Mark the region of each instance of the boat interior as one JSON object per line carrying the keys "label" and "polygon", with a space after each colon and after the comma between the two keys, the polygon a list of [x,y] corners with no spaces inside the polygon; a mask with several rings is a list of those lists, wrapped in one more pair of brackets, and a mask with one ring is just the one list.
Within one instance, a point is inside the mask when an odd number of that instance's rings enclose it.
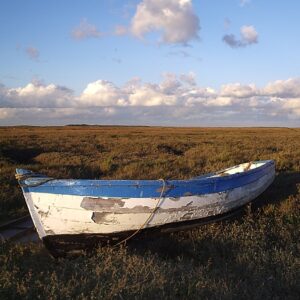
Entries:
{"label": "boat interior", "polygon": [[217,172],[198,176],[192,179],[208,178],[209,176],[210,178],[217,177],[229,176],[230,175],[241,173],[257,168],[265,164],[268,161],[251,161],[253,162],[242,163],[242,164],[231,167]]}
{"label": "boat interior", "polygon": [[248,171],[259,167],[265,164],[267,162],[265,161],[252,161],[254,162],[249,162],[245,163],[232,167],[228,168],[218,172],[214,173],[214,175],[210,177],[218,177],[231,175]]}

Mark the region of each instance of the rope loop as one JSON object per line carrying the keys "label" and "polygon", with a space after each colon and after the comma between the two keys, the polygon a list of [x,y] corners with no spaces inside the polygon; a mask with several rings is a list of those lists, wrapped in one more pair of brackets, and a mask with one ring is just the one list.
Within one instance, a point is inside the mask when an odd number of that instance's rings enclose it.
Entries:
{"label": "rope loop", "polygon": [[129,236],[123,240],[114,245],[114,247],[115,247],[124,243],[125,243],[136,235],[143,229],[147,226],[148,222],[151,220],[155,213],[159,208],[159,204],[160,204],[164,194],[166,185],[166,181],[163,179],[159,179],[157,180],[162,181],[162,188],[161,193],[156,204],[156,205],[148,217],[142,225],[134,232]]}
{"label": "rope loop", "polygon": [[15,174],[15,178],[19,181],[28,179],[30,176],[27,174]]}

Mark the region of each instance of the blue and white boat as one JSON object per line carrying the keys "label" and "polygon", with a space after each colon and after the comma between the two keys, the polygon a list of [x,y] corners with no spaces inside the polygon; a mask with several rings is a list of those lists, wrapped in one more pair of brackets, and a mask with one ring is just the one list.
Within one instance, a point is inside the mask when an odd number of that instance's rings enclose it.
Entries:
{"label": "blue and white boat", "polygon": [[273,160],[244,163],[218,172],[193,178],[189,180],[89,180],[57,179],[22,169],[16,169],[16,176],[22,189],[31,216],[39,236],[48,246],[55,240],[68,241],[93,239],[97,237],[101,239],[110,238],[121,236],[125,237],[142,230],[153,228],[180,228],[206,218],[222,215],[243,206],[261,194],[273,182],[275,175],[275,164]]}

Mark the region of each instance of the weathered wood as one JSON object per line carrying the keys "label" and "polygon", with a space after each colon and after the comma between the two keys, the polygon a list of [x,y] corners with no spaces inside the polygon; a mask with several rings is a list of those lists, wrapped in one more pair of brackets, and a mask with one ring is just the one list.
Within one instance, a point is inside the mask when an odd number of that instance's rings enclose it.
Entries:
{"label": "weathered wood", "polygon": [[[114,246],[118,244],[134,233],[136,231],[127,231],[114,234],[74,234],[52,235],[45,236],[42,240],[46,247],[54,257],[61,257],[80,254],[84,251],[88,251],[98,246]],[[204,225],[233,219],[243,214],[244,210],[244,206],[226,213],[219,215],[196,220],[180,222],[176,224],[172,223],[163,225],[158,227],[146,228],[141,230],[134,240],[130,240],[126,243],[130,243],[137,239],[140,242],[146,239],[154,239],[160,236],[180,231],[193,229]]]}
{"label": "weathered wood", "polygon": [[275,166],[273,161],[263,161],[244,164],[227,169],[220,172],[183,181],[85,181],[63,180],[45,181],[45,176],[41,178],[46,182],[37,187],[38,177],[33,173],[35,186],[31,186],[30,178],[26,178],[21,184],[28,207],[39,236],[45,241],[51,241],[58,237],[62,238],[72,236],[77,236],[84,240],[89,240],[91,235],[104,240],[121,236],[126,233],[148,229],[162,228],[162,226],[190,228],[189,222],[197,222],[207,218],[223,215],[243,206],[263,192],[273,181],[275,174]]}

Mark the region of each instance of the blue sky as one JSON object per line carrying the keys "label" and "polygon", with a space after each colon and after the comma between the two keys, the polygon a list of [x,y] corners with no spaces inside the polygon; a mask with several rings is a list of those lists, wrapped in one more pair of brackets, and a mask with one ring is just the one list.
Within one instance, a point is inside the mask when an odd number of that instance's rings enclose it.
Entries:
{"label": "blue sky", "polygon": [[[27,124],[54,124],[81,123],[213,126],[300,126],[300,81],[299,77],[300,63],[299,55],[300,51],[300,1],[243,0],[138,0],[132,1],[110,0],[105,1],[53,0],[11,0],[1,2],[0,17],[1,22],[0,33],[0,125]],[[239,115],[245,112],[249,116],[246,120]],[[41,116],[32,122],[32,114]]]}

